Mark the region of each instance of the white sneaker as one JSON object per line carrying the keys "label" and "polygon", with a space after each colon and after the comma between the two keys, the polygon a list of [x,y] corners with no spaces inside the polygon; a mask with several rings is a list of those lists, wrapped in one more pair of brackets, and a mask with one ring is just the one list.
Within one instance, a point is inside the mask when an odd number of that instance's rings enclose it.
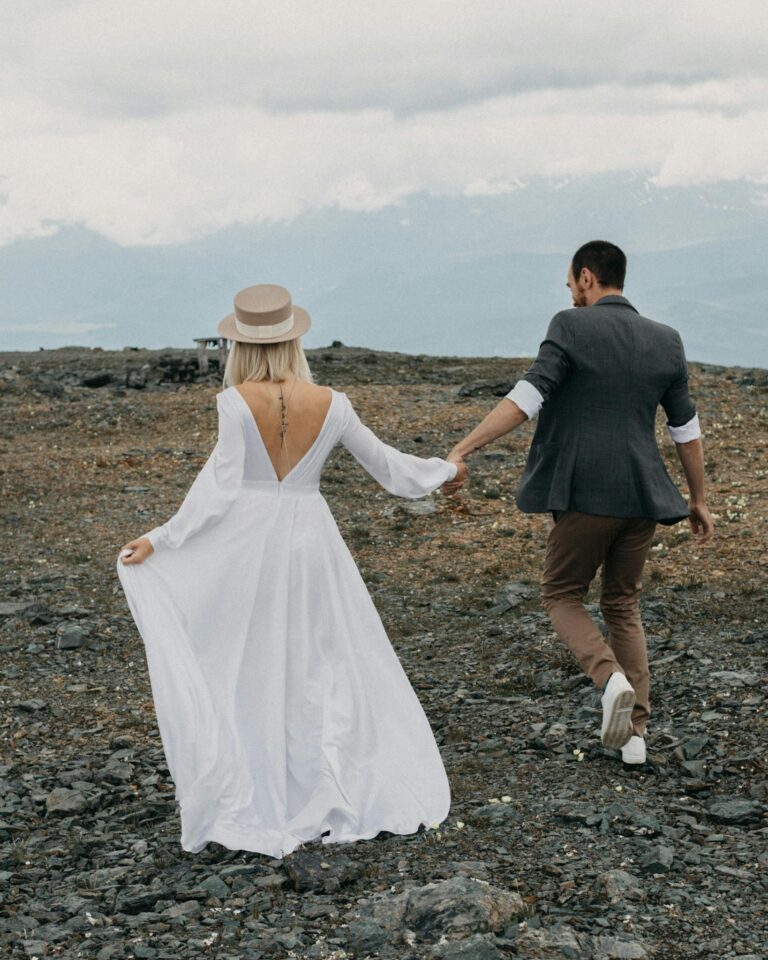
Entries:
{"label": "white sneaker", "polygon": [[644,764],[646,761],[646,747],[644,738],[634,734],[621,749],[622,761],[626,764]]}
{"label": "white sneaker", "polygon": [[623,747],[632,736],[631,714],[635,703],[635,692],[623,673],[617,671],[612,673],[601,699],[603,712],[601,735],[601,740],[604,746],[615,749]]}

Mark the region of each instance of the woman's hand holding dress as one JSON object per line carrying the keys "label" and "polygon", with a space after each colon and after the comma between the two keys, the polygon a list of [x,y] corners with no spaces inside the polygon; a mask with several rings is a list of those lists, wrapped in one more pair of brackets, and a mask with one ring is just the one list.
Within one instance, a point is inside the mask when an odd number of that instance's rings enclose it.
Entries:
{"label": "woman's hand holding dress", "polygon": [[[141,563],[154,552],[151,541],[146,537],[142,537],[125,544],[121,550],[119,556],[121,557],[123,564],[130,564]],[[127,551],[131,552],[123,555]]]}

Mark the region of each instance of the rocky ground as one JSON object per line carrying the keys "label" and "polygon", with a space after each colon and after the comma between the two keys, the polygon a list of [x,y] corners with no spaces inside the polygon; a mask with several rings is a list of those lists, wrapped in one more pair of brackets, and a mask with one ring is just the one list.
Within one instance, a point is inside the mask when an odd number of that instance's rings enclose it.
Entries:
{"label": "rocky ground", "polygon": [[[598,698],[554,636],[538,604],[538,580],[548,519],[517,512],[512,495],[530,437],[529,427],[473,457],[471,481],[459,497],[400,502],[380,489],[340,447],[327,464],[322,487],[435,731],[452,785],[452,810],[443,824],[410,836],[387,835],[345,846],[308,845],[280,861],[211,844],[196,856],[181,851],[175,798],[157,730],[143,649],[113,568],[119,547],[172,515],[215,442],[217,371],[199,378],[191,351],[65,349],[0,355],[0,476],[4,522],[0,602],[2,753],[0,768],[0,948],[6,957],[171,958],[505,958],[765,958],[768,876],[766,746],[766,518],[768,514],[768,373],[691,365],[692,385],[705,429],[711,506],[717,517],[717,537],[708,549],[699,549],[683,525],[659,529],[647,571],[643,606],[652,660],[654,709],[646,767],[628,770],[598,742]],[[443,453],[503,395],[527,364],[522,360],[435,358],[376,353],[336,345],[309,353],[317,379],[347,392],[363,418],[383,439],[415,454]],[[673,475],[680,477],[660,419],[659,438]]]}

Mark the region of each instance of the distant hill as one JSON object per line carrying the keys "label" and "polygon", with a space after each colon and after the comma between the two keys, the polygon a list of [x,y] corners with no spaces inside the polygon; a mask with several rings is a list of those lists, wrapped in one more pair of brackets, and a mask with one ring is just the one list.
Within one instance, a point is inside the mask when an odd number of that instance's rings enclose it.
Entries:
{"label": "distant hill", "polygon": [[400,206],[368,214],[323,209],[289,222],[235,227],[182,247],[120,247],[81,228],[70,227],[53,236],[25,241],[0,249],[0,349],[29,349],[75,343],[106,348],[188,346],[192,337],[215,333],[216,321],[231,308],[231,296],[243,286],[263,281],[283,282],[312,314],[314,326],[305,340],[310,347],[336,340],[378,349],[458,355],[534,355],[552,313],[571,304],[564,278],[569,256],[584,239],[609,238],[623,246],[631,257],[626,294],[641,312],[681,329],[689,357],[705,362],[768,366],[768,272],[768,209],[754,189],[744,184],[720,184],[699,188],[657,189],[638,176],[609,175],[563,181],[535,180],[501,195],[450,197],[417,196]]}

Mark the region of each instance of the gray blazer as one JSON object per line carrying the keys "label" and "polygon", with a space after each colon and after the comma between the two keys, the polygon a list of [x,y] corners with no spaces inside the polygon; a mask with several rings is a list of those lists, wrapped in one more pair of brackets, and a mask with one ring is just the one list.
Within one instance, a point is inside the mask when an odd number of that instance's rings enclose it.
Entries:
{"label": "gray blazer", "polygon": [[688,372],[682,340],[676,330],[641,316],[625,297],[612,295],[601,298],[593,306],[564,310],[554,316],[535,361],[523,377],[545,398],[517,494],[518,507],[525,512],[576,511],[600,516],[654,518],[664,524],[673,524],[689,516],[689,508],[664,467],[655,438],[655,421],[658,404],[663,406],[670,426],[682,426],[697,414],[688,392]]}

